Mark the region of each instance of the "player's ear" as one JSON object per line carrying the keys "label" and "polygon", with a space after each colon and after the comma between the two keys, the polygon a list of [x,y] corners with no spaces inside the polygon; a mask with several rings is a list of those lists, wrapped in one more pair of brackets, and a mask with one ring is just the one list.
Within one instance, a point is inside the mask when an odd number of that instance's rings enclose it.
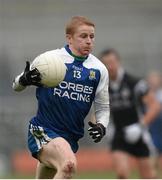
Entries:
{"label": "player's ear", "polygon": [[66,40],[68,44],[71,44],[72,36],[71,34],[66,34]]}

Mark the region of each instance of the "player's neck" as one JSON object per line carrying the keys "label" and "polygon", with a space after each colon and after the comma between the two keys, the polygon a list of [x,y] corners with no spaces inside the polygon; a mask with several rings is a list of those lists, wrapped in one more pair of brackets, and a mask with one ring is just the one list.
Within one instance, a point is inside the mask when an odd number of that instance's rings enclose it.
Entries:
{"label": "player's neck", "polygon": [[[75,60],[82,61],[86,60],[88,57],[89,56],[84,56],[76,55],[78,54],[73,51],[72,53],[72,48],[69,47],[69,45],[66,45],[65,48],[68,53],[72,56],[73,56]],[[74,52],[74,53],[73,54],[73,52]]]}

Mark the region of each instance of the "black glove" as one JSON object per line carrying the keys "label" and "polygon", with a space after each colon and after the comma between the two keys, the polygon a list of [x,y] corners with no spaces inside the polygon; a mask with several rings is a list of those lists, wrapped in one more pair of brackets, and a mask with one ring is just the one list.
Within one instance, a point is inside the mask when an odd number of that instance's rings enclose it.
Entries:
{"label": "black glove", "polygon": [[41,75],[38,70],[39,69],[34,68],[36,69],[30,70],[30,62],[28,61],[26,61],[26,65],[23,75],[20,77],[19,82],[21,85],[25,86],[34,85],[40,87],[43,85],[40,83],[41,79]]}
{"label": "black glove", "polygon": [[89,123],[88,121],[88,123],[90,127],[88,130],[89,131],[89,135],[93,138],[91,139],[94,139],[95,144],[96,143],[100,141],[101,141],[101,140],[106,133],[106,128],[100,123],[95,124],[90,121]]}

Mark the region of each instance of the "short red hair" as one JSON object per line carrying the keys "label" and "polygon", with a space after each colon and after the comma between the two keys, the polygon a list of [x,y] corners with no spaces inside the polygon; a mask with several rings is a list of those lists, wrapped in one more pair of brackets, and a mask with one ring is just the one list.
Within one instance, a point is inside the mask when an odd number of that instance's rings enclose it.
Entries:
{"label": "short red hair", "polygon": [[67,35],[68,34],[73,35],[74,34],[77,27],[82,25],[86,25],[95,27],[94,23],[87,18],[82,16],[76,16],[72,17],[70,21],[67,23],[65,31]]}

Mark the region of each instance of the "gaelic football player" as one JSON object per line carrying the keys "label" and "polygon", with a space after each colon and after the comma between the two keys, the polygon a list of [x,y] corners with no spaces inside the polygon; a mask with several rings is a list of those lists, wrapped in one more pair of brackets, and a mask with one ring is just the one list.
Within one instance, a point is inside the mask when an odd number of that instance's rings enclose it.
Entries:
{"label": "gaelic football player", "polygon": [[95,31],[95,24],[85,17],[75,16],[67,23],[66,30],[66,36],[67,44],[62,48],[51,51],[51,55],[55,51],[63,58],[67,67],[67,72],[65,78],[57,87],[51,88],[45,88],[41,83],[41,75],[37,69],[30,70],[28,61],[24,73],[15,78],[13,85],[14,91],[21,91],[27,86],[34,85],[39,87],[36,90],[36,95],[38,102],[38,109],[37,113],[30,121],[29,126],[28,145],[33,157],[37,158],[39,161],[36,174],[36,178],[56,178],[61,179],[72,178],[74,173],[76,172],[77,164],[75,154],[78,149],[78,140],[84,136],[84,120],[90,109],[93,102],[94,102],[95,111],[97,123],[96,124],[90,123],[89,131],[91,136],[94,140],[94,142],[99,142],[105,134],[109,119],[109,107],[108,84],[108,72],[106,68],[96,57],[91,54],[94,45]]}
{"label": "gaelic football player", "polygon": [[140,79],[133,76],[129,73],[125,71],[121,64],[120,59],[120,55],[116,50],[112,49],[107,49],[101,53],[101,57],[102,61],[106,66],[109,71],[110,79],[110,84],[109,89],[111,109],[112,120],[114,127],[114,134],[112,138],[111,145],[111,149],[113,157],[114,168],[117,174],[118,178],[129,178],[130,171],[129,156],[133,156],[137,158],[138,165],[141,177],[142,178],[155,178],[156,176],[155,170],[151,161],[150,157],[153,152],[154,148],[151,139],[147,130],[147,127],[152,120],[156,117],[160,110],[160,105],[156,100],[152,91],[150,91],[146,82]]}

